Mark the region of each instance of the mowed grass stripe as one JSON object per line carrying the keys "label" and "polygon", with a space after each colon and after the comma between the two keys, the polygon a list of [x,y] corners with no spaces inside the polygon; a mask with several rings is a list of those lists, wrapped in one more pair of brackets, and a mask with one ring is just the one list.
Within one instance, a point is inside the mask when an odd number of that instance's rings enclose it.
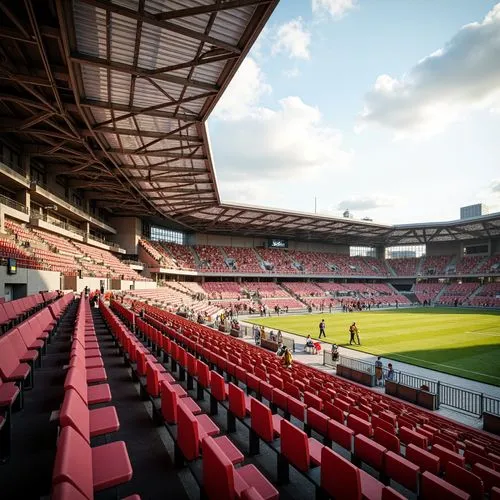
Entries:
{"label": "mowed grass stripe", "polygon": [[[309,315],[256,318],[249,321],[271,328],[304,336],[311,334],[313,338],[317,338],[319,333],[318,322],[324,317],[326,323],[327,342],[335,343],[365,352],[440,371],[500,386],[500,314],[489,311],[477,311],[454,309],[426,309],[420,308],[411,310],[373,311],[358,313],[313,314]],[[349,325],[354,321],[358,324],[362,346],[349,346]]]}

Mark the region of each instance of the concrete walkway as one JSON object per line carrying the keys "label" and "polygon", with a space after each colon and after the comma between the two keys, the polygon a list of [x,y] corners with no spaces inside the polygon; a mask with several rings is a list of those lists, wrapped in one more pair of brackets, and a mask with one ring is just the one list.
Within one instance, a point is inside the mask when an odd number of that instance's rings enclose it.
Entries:
{"label": "concrete walkway", "polygon": [[[438,380],[442,383],[453,385],[464,389],[482,393],[486,395],[500,399],[500,387],[462,378],[433,370],[381,357],[384,366],[385,368],[390,361],[393,365],[394,370],[408,373],[429,380]],[[285,333],[285,337],[293,338],[295,342],[295,348],[294,359],[303,363],[331,374],[336,374],[335,369],[323,365],[323,351],[331,352],[331,343],[320,342],[322,347],[322,351],[315,355],[309,354],[304,352],[305,344],[305,337],[293,334]],[[442,406],[435,413],[475,428],[482,429],[482,418],[475,417],[447,407]],[[339,347],[339,354],[371,363],[375,362],[377,356],[344,347]],[[248,317],[239,316],[239,321],[242,325],[253,326],[245,321]],[[382,393],[386,391],[383,387],[375,387],[371,390]],[[243,340],[250,343],[254,343],[253,337],[245,337]],[[318,338],[313,338],[314,342],[319,342]]]}

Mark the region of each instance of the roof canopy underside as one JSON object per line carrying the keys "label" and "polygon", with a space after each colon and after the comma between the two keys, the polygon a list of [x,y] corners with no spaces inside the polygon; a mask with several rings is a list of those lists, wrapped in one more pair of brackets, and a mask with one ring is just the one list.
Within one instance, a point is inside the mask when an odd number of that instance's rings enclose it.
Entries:
{"label": "roof canopy underside", "polygon": [[253,207],[225,205],[220,200],[205,127],[207,118],[279,0],[53,0],[49,2],[27,1],[0,5],[0,133],[13,135],[33,159],[44,164],[48,173],[69,179],[68,185],[112,214],[163,217],[188,230],[224,233],[236,232],[256,236],[276,236],[354,244],[419,243],[500,236],[500,218],[442,228],[438,225],[393,227],[363,222]]}

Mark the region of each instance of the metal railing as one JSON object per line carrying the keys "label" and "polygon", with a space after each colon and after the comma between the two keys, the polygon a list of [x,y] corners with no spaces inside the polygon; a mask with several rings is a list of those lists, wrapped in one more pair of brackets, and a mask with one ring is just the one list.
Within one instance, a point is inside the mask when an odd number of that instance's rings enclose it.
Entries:
{"label": "metal railing", "polygon": [[[438,402],[438,406],[443,405],[465,413],[480,417],[486,412],[500,416],[500,399],[475,391],[470,390],[450,384],[444,383],[437,380],[423,378],[413,374],[401,371],[394,371],[393,381],[403,385],[418,389],[424,388],[429,392],[437,395]],[[323,351],[323,365],[333,367],[337,364],[356,370],[371,374],[375,373],[375,364],[346,356],[340,356],[336,364],[332,359],[331,351]],[[387,379],[388,368],[383,368],[384,378]]]}
{"label": "metal railing", "polygon": [[26,214],[29,214],[29,208],[22,204],[3,195],[0,195],[0,203],[15,209],[22,212]]}

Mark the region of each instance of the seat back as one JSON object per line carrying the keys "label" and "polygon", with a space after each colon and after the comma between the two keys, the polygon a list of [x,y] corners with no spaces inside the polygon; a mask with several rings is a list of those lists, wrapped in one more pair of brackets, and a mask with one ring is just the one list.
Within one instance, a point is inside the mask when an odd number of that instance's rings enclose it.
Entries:
{"label": "seat back", "polygon": [[353,430],[357,434],[362,434],[371,439],[372,433],[372,427],[370,422],[366,421],[355,415],[349,413],[347,420],[347,426]]}
{"label": "seat back", "polygon": [[307,407],[310,407],[315,409],[319,411],[321,411],[323,406],[323,401],[317,396],[311,393],[312,392],[305,391],[303,396],[304,396],[303,400]]}
{"label": "seat back", "polygon": [[419,498],[422,500],[433,500],[437,498],[444,500],[469,500],[471,495],[457,488],[449,483],[427,471],[422,474],[420,492]]}
{"label": "seat back", "polygon": [[328,422],[328,417],[323,413],[313,408],[307,408],[307,424],[313,429],[317,432],[324,436],[327,436]]}
{"label": "seat back", "polygon": [[86,496],[82,493],[71,483],[67,481],[56,484],[53,488],[51,498],[51,500],[88,500]]}
{"label": "seat back", "polygon": [[279,389],[275,388],[272,389],[272,394],[271,398],[273,404],[274,404],[281,409],[285,411],[287,411],[287,407],[288,395],[283,391]]}
{"label": "seat back", "polygon": [[293,416],[302,422],[304,421],[306,409],[306,405],[301,401],[291,396],[287,396],[287,411]]}
{"label": "seat back", "polygon": [[411,491],[417,492],[419,479],[420,467],[414,464],[408,460],[389,450],[385,455],[384,470],[386,475],[390,478]]}
{"label": "seat back", "polygon": [[93,499],[93,477],[91,449],[87,441],[71,426],[65,426],[62,430],[58,441],[56,457],[53,472],[53,485],[55,486],[62,482],[69,482],[83,494],[88,499]]}
{"label": "seat back", "polygon": [[170,384],[164,379],[161,383],[161,409],[162,415],[165,421],[169,424],[173,424],[177,423],[177,411],[178,399],[177,394],[172,388]]}
{"label": "seat back", "polygon": [[12,344],[12,340],[10,334],[4,336],[0,338],[0,377],[7,380],[16,369],[19,365],[19,357],[16,352]]}
{"label": "seat back", "polygon": [[357,434],[354,439],[354,452],[355,456],[378,471],[382,471],[383,467],[385,451],[387,451],[385,447],[361,434]]}
{"label": "seat back", "polygon": [[244,391],[233,383],[229,383],[228,387],[229,407],[229,411],[234,414],[237,418],[242,419],[246,417],[245,395]]}
{"label": "seat back", "polygon": [[345,420],[343,410],[329,402],[324,401],[326,402],[323,402],[323,410],[326,414],[327,416],[341,424],[344,424]]}
{"label": "seat back", "polygon": [[399,438],[395,435],[385,430],[381,427],[376,427],[374,430],[374,440],[378,443],[384,446],[389,450],[397,454],[400,454],[400,443]]}
{"label": "seat back", "polygon": [[208,365],[200,360],[199,361],[198,359],[197,364],[198,384],[205,388],[208,388],[210,383],[210,371]]}
{"label": "seat back", "polygon": [[446,465],[446,480],[458,488],[470,494],[471,496],[471,500],[481,500],[484,495],[484,487],[482,479],[475,474],[449,461]]}
{"label": "seat back", "polygon": [[332,419],[328,421],[328,438],[335,442],[350,452],[352,449],[352,442],[354,434],[353,430],[339,423]]}
{"label": "seat back", "polygon": [[79,395],[87,406],[88,404],[88,388],[85,374],[77,367],[71,367],[68,371],[65,379],[64,386],[65,391],[71,388],[75,390]]}
{"label": "seat back", "polygon": [[322,489],[331,497],[346,500],[361,500],[361,486],[359,469],[354,465],[341,456],[336,453],[330,448],[325,446],[321,451],[321,459],[320,484]]}
{"label": "seat back", "polygon": [[472,468],[472,472],[481,478],[484,484],[485,492],[489,494],[490,490],[494,487],[500,487],[500,472],[494,470],[479,463],[475,463]]}
{"label": "seat back", "polygon": [[178,400],[177,405],[177,444],[182,452],[186,460],[190,461],[196,459],[199,455],[199,434],[198,423],[196,418],[187,407],[183,404],[181,400]]}
{"label": "seat back", "polygon": [[281,419],[280,435],[281,441],[281,452],[291,464],[295,466],[299,470],[305,472],[309,471],[310,463],[309,446],[307,434],[285,419]]}
{"label": "seat back", "polygon": [[226,393],[224,377],[215,371],[211,371],[210,374],[210,383],[209,383],[211,395],[218,401],[224,401],[226,398]]}
{"label": "seat back", "polygon": [[251,397],[251,427],[257,434],[260,438],[267,442],[273,441],[274,437],[271,410],[262,403]]}
{"label": "seat back", "polygon": [[90,444],[90,418],[89,411],[87,406],[76,390],[71,388],[66,391],[59,417],[61,427],[71,426],[80,433],[85,440]]}
{"label": "seat back", "polygon": [[193,377],[197,376],[197,360],[195,356],[194,356],[190,353],[186,353],[186,369],[189,375],[193,376]]}
{"label": "seat back", "polygon": [[406,448],[406,458],[415,464],[419,466],[422,471],[427,471],[433,474],[438,475],[440,468],[440,458],[437,456],[427,451],[420,448],[413,444],[409,444]]}
{"label": "seat back", "polygon": [[17,328],[13,328],[7,335],[10,339],[11,344],[15,352],[19,359],[23,357],[27,353],[27,349],[25,344]]}
{"label": "seat back", "polygon": [[207,498],[221,500],[232,500],[235,498],[234,479],[234,473],[233,466],[230,460],[220,448],[212,437],[207,436],[203,439],[202,446],[202,452],[203,456],[202,465],[203,487]]}

